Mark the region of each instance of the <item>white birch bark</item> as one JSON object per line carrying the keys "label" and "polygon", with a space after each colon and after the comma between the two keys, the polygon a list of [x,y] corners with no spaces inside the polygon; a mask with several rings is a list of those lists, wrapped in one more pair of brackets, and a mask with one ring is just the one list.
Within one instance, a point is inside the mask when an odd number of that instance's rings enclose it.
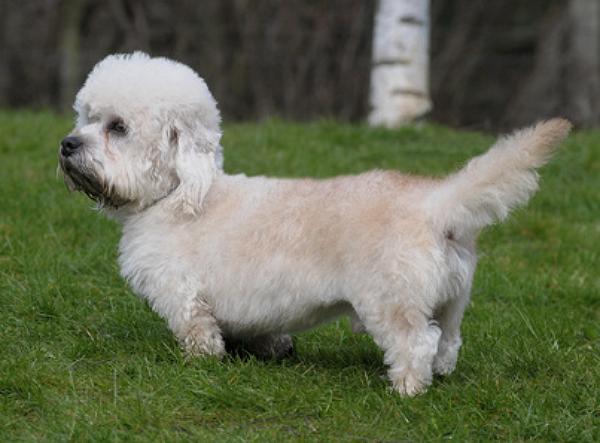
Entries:
{"label": "white birch bark", "polygon": [[379,0],[374,27],[370,98],[371,110],[368,120],[371,125],[394,127],[403,125],[411,122],[427,113],[432,107],[429,90],[429,33],[430,29],[429,8],[430,0]]}

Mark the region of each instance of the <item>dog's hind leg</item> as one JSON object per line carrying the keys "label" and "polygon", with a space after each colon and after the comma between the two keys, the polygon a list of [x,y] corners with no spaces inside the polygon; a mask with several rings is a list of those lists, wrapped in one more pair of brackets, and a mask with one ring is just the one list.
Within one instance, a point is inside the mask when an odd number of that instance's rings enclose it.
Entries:
{"label": "dog's hind leg", "polygon": [[402,395],[413,396],[425,391],[432,379],[432,363],[437,351],[441,331],[428,315],[416,308],[397,305],[378,306],[379,311],[371,314],[357,311],[367,331],[373,338],[377,345],[383,349],[385,363],[390,366],[388,374],[394,388]]}
{"label": "dog's hind leg", "polygon": [[460,327],[464,311],[469,301],[469,297],[468,292],[451,299],[444,304],[437,312],[435,318],[441,328],[442,332],[438,347],[438,350],[433,362],[433,371],[435,374],[446,375],[451,373],[455,368],[459,352],[462,342],[460,334]]}
{"label": "dog's hind leg", "polygon": [[440,306],[436,308],[434,317],[442,331],[437,353],[433,363],[433,370],[435,374],[446,375],[451,373],[455,368],[460,348],[462,344],[460,328],[464,312],[469,302],[472,283],[477,261],[474,244],[467,243],[462,245],[450,240],[449,243],[451,247],[447,249],[448,265],[451,270],[447,284],[446,291],[449,298]]}
{"label": "dog's hind leg", "polygon": [[216,320],[212,314],[210,307],[202,300],[196,298],[193,302],[183,327],[179,328],[176,334],[182,346],[188,355],[195,356],[215,356],[221,358],[225,353],[225,344],[220,330]]}

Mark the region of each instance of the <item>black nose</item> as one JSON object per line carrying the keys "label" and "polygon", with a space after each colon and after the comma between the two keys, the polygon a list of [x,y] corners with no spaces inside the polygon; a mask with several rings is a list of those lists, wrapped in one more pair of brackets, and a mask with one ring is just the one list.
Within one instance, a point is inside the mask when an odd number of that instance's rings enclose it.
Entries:
{"label": "black nose", "polygon": [[68,136],[61,141],[61,154],[66,157],[70,156],[80,148],[84,144],[78,137],[72,136]]}

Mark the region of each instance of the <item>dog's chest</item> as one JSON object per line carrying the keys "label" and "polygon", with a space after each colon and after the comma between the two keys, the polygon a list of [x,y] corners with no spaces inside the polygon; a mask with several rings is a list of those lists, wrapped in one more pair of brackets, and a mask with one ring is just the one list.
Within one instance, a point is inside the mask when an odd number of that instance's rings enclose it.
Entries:
{"label": "dog's chest", "polygon": [[183,243],[178,235],[167,230],[145,226],[144,229],[135,226],[129,229],[125,229],[119,245],[119,262],[121,274],[130,284],[137,295],[151,300],[157,297],[173,297],[190,291],[194,274],[190,273],[190,261]]}

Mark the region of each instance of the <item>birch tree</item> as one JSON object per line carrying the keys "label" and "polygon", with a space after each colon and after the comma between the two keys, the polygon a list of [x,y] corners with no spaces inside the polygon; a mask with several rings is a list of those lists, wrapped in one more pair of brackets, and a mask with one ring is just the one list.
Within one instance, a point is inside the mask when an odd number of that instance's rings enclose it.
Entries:
{"label": "birch tree", "polygon": [[429,0],[379,0],[375,18],[370,93],[371,111],[368,120],[371,125],[380,125],[388,127],[395,127],[411,122],[427,113],[432,107],[429,90]]}
{"label": "birch tree", "polygon": [[85,0],[62,0],[62,11],[63,22],[61,25],[61,32],[59,44],[60,58],[60,107],[63,111],[71,108],[76,93],[81,81],[79,69],[80,63],[79,57],[80,53],[80,28]]}

